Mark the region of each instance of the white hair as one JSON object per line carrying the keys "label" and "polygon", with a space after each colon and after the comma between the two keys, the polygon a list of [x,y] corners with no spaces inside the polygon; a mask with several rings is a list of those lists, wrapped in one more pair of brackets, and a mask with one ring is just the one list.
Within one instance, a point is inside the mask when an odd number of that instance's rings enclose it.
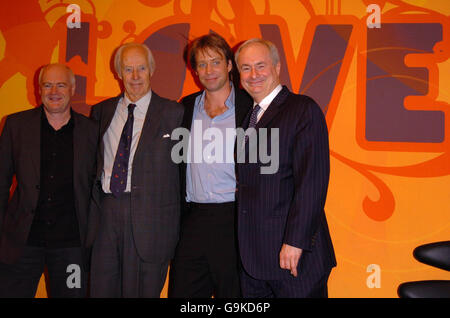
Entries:
{"label": "white hair", "polygon": [[147,46],[147,45],[139,43],[133,43],[127,43],[120,46],[116,52],[114,59],[114,66],[115,70],[119,77],[120,78],[122,78],[121,67],[121,58],[123,50],[127,48],[134,47],[139,47],[145,50],[147,54],[147,61],[150,68],[150,74],[152,75],[154,72],[156,67],[154,58],[150,50]]}
{"label": "white hair", "polygon": [[238,61],[239,55],[242,49],[249,45],[254,43],[258,43],[268,48],[272,62],[273,65],[277,65],[280,61],[278,50],[276,46],[271,42],[270,41],[258,38],[253,38],[246,41],[242,44],[240,45],[235,54],[235,61],[239,68]]}

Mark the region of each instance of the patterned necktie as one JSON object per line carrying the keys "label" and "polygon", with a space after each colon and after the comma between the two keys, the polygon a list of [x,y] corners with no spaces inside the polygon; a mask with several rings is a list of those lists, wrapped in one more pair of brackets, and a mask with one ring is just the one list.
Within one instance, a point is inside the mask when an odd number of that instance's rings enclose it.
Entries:
{"label": "patterned necktie", "polygon": [[137,106],[134,104],[128,104],[128,117],[126,122],[123,128],[114,162],[112,174],[110,184],[110,189],[114,196],[118,197],[125,190],[127,183],[128,167],[132,138],[134,117],[133,114],[134,108]]}
{"label": "patterned necktie", "polygon": [[[251,114],[248,128],[255,128],[257,123],[257,116],[259,112],[261,109],[261,108],[258,104],[256,105],[255,105],[253,109]],[[249,136],[248,135],[245,135],[245,141],[247,144]]]}

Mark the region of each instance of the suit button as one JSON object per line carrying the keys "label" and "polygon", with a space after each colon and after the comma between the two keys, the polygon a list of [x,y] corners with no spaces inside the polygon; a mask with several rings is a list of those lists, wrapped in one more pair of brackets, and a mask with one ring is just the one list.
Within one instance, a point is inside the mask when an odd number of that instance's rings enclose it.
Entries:
{"label": "suit button", "polygon": [[247,210],[242,210],[242,214],[247,214]]}

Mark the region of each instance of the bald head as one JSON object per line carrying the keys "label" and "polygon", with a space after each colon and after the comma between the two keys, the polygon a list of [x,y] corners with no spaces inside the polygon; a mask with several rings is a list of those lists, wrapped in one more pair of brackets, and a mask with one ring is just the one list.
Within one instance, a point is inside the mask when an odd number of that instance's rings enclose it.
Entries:
{"label": "bald head", "polygon": [[42,77],[44,72],[49,69],[58,69],[56,68],[64,69],[67,73],[69,77],[71,85],[75,87],[75,76],[72,70],[67,66],[63,64],[57,63],[51,63],[53,64],[49,64],[42,67],[39,74],[38,81],[39,85],[41,85],[42,81]]}

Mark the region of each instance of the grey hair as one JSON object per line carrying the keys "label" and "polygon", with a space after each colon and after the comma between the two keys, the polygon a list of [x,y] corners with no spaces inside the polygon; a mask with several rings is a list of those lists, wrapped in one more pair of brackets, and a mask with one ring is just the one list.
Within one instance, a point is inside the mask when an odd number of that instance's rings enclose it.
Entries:
{"label": "grey hair", "polygon": [[42,79],[42,78],[44,71],[45,70],[51,66],[60,65],[65,67],[69,75],[70,81],[72,86],[75,86],[76,81],[75,76],[72,70],[67,66],[63,64],[57,63],[51,63],[53,64],[48,64],[43,66],[40,70],[38,78],[38,82],[40,86]]}
{"label": "grey hair", "polygon": [[238,59],[242,49],[251,44],[258,43],[264,46],[269,50],[271,59],[273,64],[273,65],[277,65],[280,61],[278,50],[276,46],[271,42],[270,41],[258,38],[253,38],[248,40],[241,44],[235,53],[235,62],[239,69]]}
{"label": "grey hair", "polygon": [[121,58],[123,50],[127,48],[134,47],[139,47],[145,50],[147,54],[147,61],[150,68],[150,72],[151,76],[154,72],[156,66],[154,58],[149,48],[145,44],[132,42],[133,43],[126,43],[120,46],[116,52],[114,59],[114,66],[115,70],[119,77],[120,78],[122,78],[121,67]]}

